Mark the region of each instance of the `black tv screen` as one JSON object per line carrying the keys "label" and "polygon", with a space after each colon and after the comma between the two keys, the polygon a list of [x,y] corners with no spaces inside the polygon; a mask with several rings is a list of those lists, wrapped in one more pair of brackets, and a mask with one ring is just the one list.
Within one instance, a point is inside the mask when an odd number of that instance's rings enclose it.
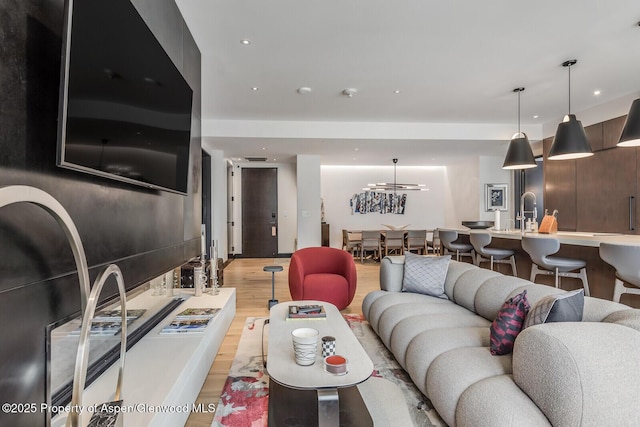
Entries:
{"label": "black tv screen", "polygon": [[192,101],[193,91],[129,0],[67,0],[64,50],[63,51],[58,148],[58,166],[78,170],[153,188],[187,194]]}

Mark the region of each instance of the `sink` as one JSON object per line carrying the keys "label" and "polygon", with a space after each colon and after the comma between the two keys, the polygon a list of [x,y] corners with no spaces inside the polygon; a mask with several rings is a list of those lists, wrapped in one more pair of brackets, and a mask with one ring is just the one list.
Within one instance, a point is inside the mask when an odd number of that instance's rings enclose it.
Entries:
{"label": "sink", "polygon": [[462,225],[471,229],[486,229],[494,226],[494,221],[462,221]]}

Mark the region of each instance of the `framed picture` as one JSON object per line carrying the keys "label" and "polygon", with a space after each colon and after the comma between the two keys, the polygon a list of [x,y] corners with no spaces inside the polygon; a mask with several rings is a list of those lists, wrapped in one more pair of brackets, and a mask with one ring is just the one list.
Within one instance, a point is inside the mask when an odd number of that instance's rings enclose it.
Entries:
{"label": "framed picture", "polygon": [[485,184],[485,207],[486,211],[504,210],[508,209],[507,205],[508,185],[506,184]]}

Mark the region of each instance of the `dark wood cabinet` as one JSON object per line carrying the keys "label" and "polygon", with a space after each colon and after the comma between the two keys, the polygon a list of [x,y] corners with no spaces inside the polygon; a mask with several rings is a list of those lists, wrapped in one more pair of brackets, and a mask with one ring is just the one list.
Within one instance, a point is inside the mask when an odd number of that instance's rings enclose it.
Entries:
{"label": "dark wood cabinet", "polygon": [[588,141],[591,148],[593,152],[599,151],[603,149],[603,123],[599,123],[584,127],[585,132]]}
{"label": "dark wood cabinet", "polygon": [[321,226],[321,245],[324,246],[330,246],[330,227],[328,223],[322,221]]}
{"label": "dark wood cabinet", "polygon": [[633,205],[637,192],[637,170],[636,149],[615,148],[596,152],[593,156],[576,160],[577,169],[576,196],[577,220],[576,227],[578,231],[587,231],[629,233],[634,233],[635,213],[630,209]]}
{"label": "dark wood cabinet", "polygon": [[603,148],[605,149],[612,148],[616,147],[623,129],[626,118],[626,116],[622,116],[617,118],[606,121],[602,123],[603,127]]}
{"label": "dark wood cabinet", "polygon": [[578,231],[609,232],[631,234],[640,234],[637,225],[640,225],[640,214],[637,205],[640,194],[640,148],[616,147],[627,116],[623,116],[585,127],[585,132],[595,156],[575,160],[549,161],[547,157],[554,138],[548,138],[543,141],[544,159],[544,195],[545,205],[550,211],[558,209],[558,230]]}
{"label": "dark wood cabinet", "polygon": [[575,231],[577,224],[576,214],[577,210],[576,199],[576,160],[548,160],[548,154],[554,137],[543,140],[544,166],[544,204],[546,209],[551,213],[554,209],[558,209],[558,229],[566,231]]}

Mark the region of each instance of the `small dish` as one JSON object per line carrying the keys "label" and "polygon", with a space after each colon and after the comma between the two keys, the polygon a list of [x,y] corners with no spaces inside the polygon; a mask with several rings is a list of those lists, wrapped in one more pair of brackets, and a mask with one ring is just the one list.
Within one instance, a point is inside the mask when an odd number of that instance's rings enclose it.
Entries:
{"label": "small dish", "polygon": [[324,367],[326,371],[332,374],[337,375],[345,375],[348,371],[347,369],[348,365],[348,361],[345,357],[338,355],[332,355],[324,358]]}

